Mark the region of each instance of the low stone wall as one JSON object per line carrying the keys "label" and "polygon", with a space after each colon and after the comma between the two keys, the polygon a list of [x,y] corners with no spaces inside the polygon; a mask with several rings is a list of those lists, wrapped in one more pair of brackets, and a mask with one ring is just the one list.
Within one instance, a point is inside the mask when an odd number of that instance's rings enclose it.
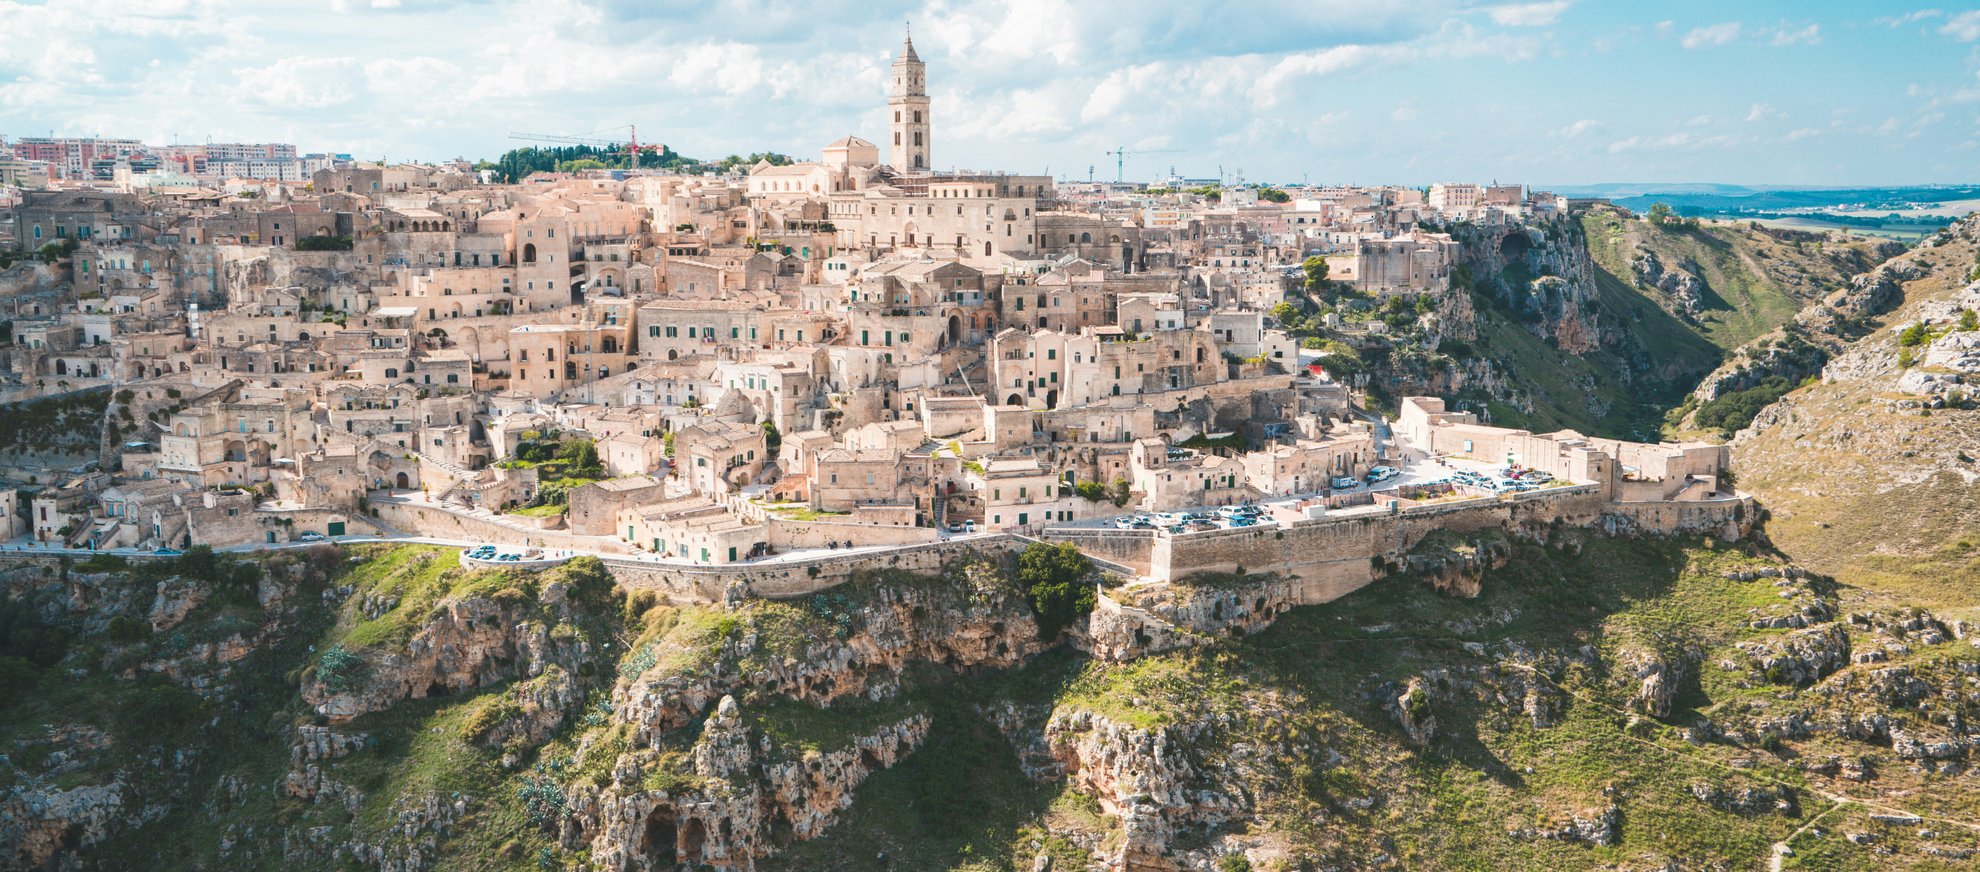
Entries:
{"label": "low stone wall", "polygon": [[[1325,602],[1356,590],[1379,577],[1382,562],[1396,559],[1429,534],[1442,530],[1469,534],[1491,529],[1539,531],[1554,524],[1601,528],[1610,533],[1703,533],[1733,540],[1750,532],[1755,514],[1749,499],[1688,502],[1616,503],[1605,501],[1593,485],[1528,492],[1504,499],[1489,497],[1423,505],[1390,504],[1385,508],[1353,509],[1278,525],[1155,537],[1151,545],[1148,576],[1170,582],[1201,573],[1273,573],[1292,580],[1291,601],[1300,605]],[[1096,554],[1118,560],[1110,552]]]}
{"label": "low stone wall", "polygon": [[1759,517],[1758,507],[1750,496],[1722,500],[1614,502],[1605,507],[1605,519],[1617,527],[1616,532],[1633,532],[1663,535],[1698,533],[1717,536],[1723,539],[1739,539],[1750,534]]}
{"label": "low stone wall", "polygon": [[1069,542],[1091,557],[1108,561],[1131,570],[1137,575],[1150,575],[1152,554],[1158,535],[1153,530],[1129,530],[1094,528],[1047,528],[1038,535],[1040,539],[1055,542]]}
{"label": "low stone wall", "polygon": [[940,535],[931,527],[902,526],[823,520],[801,521],[780,519],[771,514],[767,524],[768,541],[774,548],[785,549],[827,547],[829,543],[850,541],[858,545],[915,545],[936,542]]}
{"label": "low stone wall", "polygon": [[630,546],[621,540],[605,537],[578,536],[567,530],[521,530],[491,520],[421,504],[383,500],[369,500],[368,505],[377,512],[377,519],[388,527],[407,534],[532,547],[555,548],[612,553],[630,553]]}
{"label": "low stone wall", "polygon": [[738,593],[773,599],[793,598],[821,591],[848,581],[857,572],[893,569],[919,573],[938,573],[947,562],[970,553],[1003,553],[1023,545],[1017,537],[1001,534],[862,553],[824,555],[808,560],[704,566],[665,564],[607,557],[604,561],[619,583],[629,589],[651,591],[674,604],[724,602],[738,586]]}

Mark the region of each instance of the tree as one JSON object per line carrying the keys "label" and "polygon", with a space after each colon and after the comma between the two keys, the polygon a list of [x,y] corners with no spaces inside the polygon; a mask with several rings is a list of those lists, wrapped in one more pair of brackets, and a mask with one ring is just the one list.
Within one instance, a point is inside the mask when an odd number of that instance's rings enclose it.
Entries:
{"label": "tree", "polygon": [[355,245],[352,237],[347,235],[329,236],[307,236],[297,240],[295,244],[295,251],[351,251]]}
{"label": "tree", "polygon": [[578,437],[562,444],[558,452],[558,458],[566,463],[566,476],[581,478],[602,478],[604,473],[593,440]]}
{"label": "tree", "polygon": [[1660,202],[1652,205],[1645,216],[1646,221],[1654,226],[1662,227],[1674,222],[1676,218],[1675,213],[1668,204]]}
{"label": "tree", "polygon": [[1325,257],[1314,255],[1306,258],[1302,263],[1302,268],[1306,276],[1306,287],[1311,292],[1317,292],[1326,283],[1329,272],[1329,267]]}
{"label": "tree", "polygon": [[1080,617],[1092,612],[1097,600],[1096,587],[1084,580],[1091,570],[1091,561],[1070,543],[1048,544],[1040,542],[1028,545],[1018,558],[1018,581],[1026,590],[1039,626],[1040,639],[1056,639],[1061,631]]}
{"label": "tree", "polygon": [[1257,191],[1258,200],[1275,203],[1285,203],[1291,201],[1291,196],[1286,191],[1272,187],[1262,187]]}
{"label": "tree", "polygon": [[1285,328],[1290,331],[1295,331],[1300,328],[1303,318],[1298,308],[1289,302],[1280,302],[1270,309],[1269,314]]}
{"label": "tree", "polygon": [[774,421],[767,419],[760,423],[766,442],[766,453],[775,456],[781,447],[781,434]]}

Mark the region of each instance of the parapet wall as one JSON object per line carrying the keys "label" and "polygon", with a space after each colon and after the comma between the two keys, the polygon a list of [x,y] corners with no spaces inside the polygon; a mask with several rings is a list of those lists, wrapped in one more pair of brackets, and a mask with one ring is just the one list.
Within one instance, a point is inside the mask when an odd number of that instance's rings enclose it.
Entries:
{"label": "parapet wall", "polygon": [[372,499],[367,505],[377,512],[377,518],[387,527],[413,535],[512,545],[593,552],[630,553],[630,547],[621,540],[609,537],[579,536],[567,530],[525,530],[483,518],[416,503]]}
{"label": "parapet wall", "polygon": [[1047,528],[1038,535],[1040,539],[1055,542],[1069,542],[1089,556],[1111,562],[1132,570],[1137,575],[1151,575],[1151,558],[1158,536],[1153,530],[1127,530],[1096,528]]}
{"label": "parapet wall", "polygon": [[737,593],[776,600],[804,596],[849,581],[856,572],[892,569],[920,573],[938,573],[947,562],[971,553],[1001,553],[1021,547],[1023,543],[1014,536],[998,534],[862,553],[831,555],[805,560],[702,566],[677,565],[610,557],[603,560],[620,584],[631,590],[652,591],[671,603],[701,603],[720,602]]}
{"label": "parapet wall", "polygon": [[[1412,507],[1400,503],[1334,512],[1325,517],[1269,526],[1155,537],[1150,544],[1148,576],[1170,582],[1203,573],[1273,573],[1292,581],[1291,603],[1297,605],[1326,602],[1365,587],[1425,537],[1442,530],[1468,534],[1494,528],[1514,532],[1538,533],[1555,524],[1598,528],[1614,533],[1668,534],[1698,532],[1733,539],[1750,532],[1754,514],[1749,498],[1690,502],[1617,503],[1604,500],[1594,485],[1524,493],[1508,499],[1490,497]],[[1096,555],[1127,562],[1106,550]],[[1085,549],[1089,539],[1072,540]]]}

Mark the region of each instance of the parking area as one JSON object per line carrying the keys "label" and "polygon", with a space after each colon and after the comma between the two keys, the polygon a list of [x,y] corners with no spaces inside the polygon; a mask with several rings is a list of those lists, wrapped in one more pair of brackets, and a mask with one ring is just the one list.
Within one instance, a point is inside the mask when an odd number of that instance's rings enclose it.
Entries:
{"label": "parking area", "polygon": [[1361,477],[1340,477],[1329,481],[1327,489],[1283,494],[1236,506],[1202,506],[1167,512],[1139,512],[1113,517],[1091,519],[1053,526],[1155,531],[1173,534],[1277,524],[1305,517],[1308,507],[1319,501],[1355,502],[1358,495],[1369,496],[1358,503],[1370,503],[1373,494],[1425,490],[1452,490],[1497,495],[1523,492],[1562,484],[1543,472],[1452,457],[1434,457],[1400,439],[1383,442],[1383,462]]}

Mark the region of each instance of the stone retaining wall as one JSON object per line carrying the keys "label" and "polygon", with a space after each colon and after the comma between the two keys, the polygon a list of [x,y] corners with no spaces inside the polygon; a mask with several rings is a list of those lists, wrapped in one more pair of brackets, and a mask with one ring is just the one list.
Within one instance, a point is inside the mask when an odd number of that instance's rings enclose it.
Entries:
{"label": "stone retaining wall", "polygon": [[775,599],[802,597],[847,582],[856,572],[892,569],[920,573],[939,573],[945,563],[969,553],[1001,553],[1023,547],[1018,537],[1001,534],[854,554],[823,555],[812,559],[768,563],[697,566],[665,564],[608,557],[603,560],[619,582],[628,589],[652,591],[665,600],[676,604],[723,602],[737,585],[747,595]]}

